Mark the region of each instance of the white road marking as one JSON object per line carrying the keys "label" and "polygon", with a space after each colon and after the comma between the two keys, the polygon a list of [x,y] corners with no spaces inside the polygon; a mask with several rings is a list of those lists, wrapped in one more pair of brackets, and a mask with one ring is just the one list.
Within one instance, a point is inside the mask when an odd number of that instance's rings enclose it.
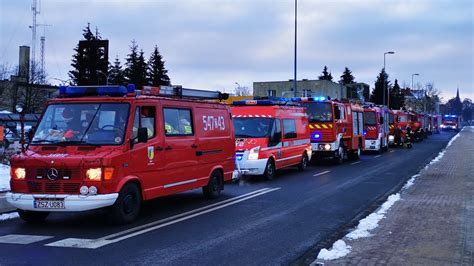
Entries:
{"label": "white road marking", "polygon": [[374,156],[374,158],[377,158],[383,156],[381,155],[378,155]]}
{"label": "white road marking", "polygon": [[0,237],[0,243],[9,244],[30,244],[36,242],[42,241],[48,239],[53,238],[53,236],[30,235],[29,235],[12,234],[8,235],[5,235]]}
{"label": "white road marking", "polygon": [[392,153],[396,151],[395,150],[391,150],[388,152]]}
{"label": "white road marking", "polygon": [[[251,199],[280,189],[282,188],[266,188],[256,191],[204,207],[178,215],[167,218],[134,228],[133,228],[97,239],[84,239],[70,238],[46,244],[45,246],[64,247],[81,248],[94,249],[140,235],[152,231],[190,219],[199,216]],[[109,239],[119,236],[121,237],[113,239]],[[138,230],[142,228],[145,229]],[[209,207],[214,206],[216,207]]]}
{"label": "white road marking", "polygon": [[349,165],[354,165],[360,163],[361,163],[361,161],[357,161],[352,163]]}
{"label": "white road marking", "polygon": [[318,176],[331,172],[328,170],[326,171],[325,171],[312,175],[314,176]]}

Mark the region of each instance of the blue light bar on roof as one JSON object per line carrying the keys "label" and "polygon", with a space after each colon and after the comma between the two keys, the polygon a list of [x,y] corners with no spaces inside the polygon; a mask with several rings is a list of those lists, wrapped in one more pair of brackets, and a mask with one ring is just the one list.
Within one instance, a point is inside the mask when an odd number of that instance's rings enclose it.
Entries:
{"label": "blue light bar on roof", "polygon": [[59,89],[60,96],[67,97],[95,96],[124,96],[128,93],[134,93],[135,89],[133,84],[131,84],[126,87],[122,86],[61,86]]}
{"label": "blue light bar on roof", "polygon": [[321,102],[329,99],[325,98],[327,97],[322,96],[319,96],[315,97],[297,97],[291,98],[291,100],[296,102],[307,101],[312,101]]}

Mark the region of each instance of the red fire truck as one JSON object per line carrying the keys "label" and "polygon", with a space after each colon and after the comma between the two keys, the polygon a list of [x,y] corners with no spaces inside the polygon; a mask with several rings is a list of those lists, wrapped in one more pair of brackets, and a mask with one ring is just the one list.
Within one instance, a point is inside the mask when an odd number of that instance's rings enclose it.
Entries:
{"label": "red fire truck", "polygon": [[311,152],[310,135],[308,127],[308,118],[303,107],[288,105],[288,101],[262,100],[245,100],[243,101],[234,101],[233,105],[231,109],[234,124],[236,141],[235,145],[236,149],[236,166],[235,177],[242,175],[263,175],[265,179],[270,180],[274,178],[276,170],[286,167],[297,165],[300,170],[304,170],[311,159]]}
{"label": "red fire truck", "polygon": [[231,179],[234,168],[234,130],[231,121],[230,109],[227,105],[203,101],[195,99],[226,98],[219,92],[202,91],[170,86],[147,87],[140,93],[134,90],[134,85],[127,86],[104,86],[60,87],[60,98],[49,101],[28,148],[11,160],[11,192],[6,196],[9,203],[18,208],[19,216],[29,222],[43,221],[50,212],[83,211],[107,207],[111,223],[129,223],[137,217],[142,201],[202,187],[205,196],[211,198],[219,196],[225,182]]}
{"label": "red fire truck", "polygon": [[414,140],[417,141],[422,141],[424,138],[423,119],[424,119],[422,114],[420,113],[412,112],[411,115],[412,117],[410,126],[412,131],[414,134]]}
{"label": "red fire truck", "polygon": [[[407,131],[407,127],[410,127],[411,123],[412,115],[411,116],[408,112],[401,110],[393,110],[394,118],[394,129],[393,133],[394,139],[394,145],[398,145],[396,146],[402,145],[405,141],[405,139]],[[392,135],[392,130],[391,133]]]}
{"label": "red fire truck", "polygon": [[372,105],[364,106],[364,122],[365,144],[365,151],[375,151],[380,152],[388,150],[389,123],[389,109],[385,107],[381,107]]}
{"label": "red fire truck", "polygon": [[359,104],[346,101],[331,100],[328,98],[322,96],[318,97],[305,97],[293,98],[292,101],[300,103],[305,108],[309,118],[309,127],[311,134],[311,140],[313,155],[316,158],[331,158],[337,163],[342,163],[343,159],[347,157],[354,160],[358,159],[364,146],[363,125],[363,109]]}
{"label": "red fire truck", "polygon": [[461,117],[457,115],[447,114],[443,116],[443,121],[441,127],[442,130],[450,130],[459,131],[461,122]]}

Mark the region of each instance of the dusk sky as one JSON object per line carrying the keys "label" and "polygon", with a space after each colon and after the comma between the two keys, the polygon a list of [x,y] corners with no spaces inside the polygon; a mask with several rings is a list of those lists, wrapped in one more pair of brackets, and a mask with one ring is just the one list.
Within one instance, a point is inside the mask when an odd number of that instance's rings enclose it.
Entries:
{"label": "dusk sky", "polygon": [[[45,28],[46,40],[46,69],[51,83],[58,84],[51,78],[67,79],[74,48],[82,37],[82,29],[90,22],[92,27],[97,27],[102,37],[110,41],[110,61],[118,56],[122,63],[128,53],[131,40],[135,40],[148,59],[154,45],[158,45],[173,84],[180,84],[186,87],[230,91],[236,86],[235,82],[251,88],[254,81],[269,81],[293,79],[294,19],[294,0],[288,0],[185,0],[154,1],[150,0],[133,1],[107,0],[92,1],[64,0],[42,0],[37,23],[53,25]],[[442,91],[443,102],[455,96],[456,88],[460,89],[461,98],[474,98],[474,47],[473,43],[474,27],[474,0],[434,0],[390,1],[362,0],[356,1],[298,0],[298,79],[317,79],[326,64],[337,82],[345,66],[351,69],[357,81],[368,83],[372,88],[377,75],[383,66],[383,54],[387,51],[395,51],[395,55],[388,55],[386,68],[391,81],[398,78],[400,85],[411,83],[411,74],[420,73],[415,78],[415,83],[434,82],[436,88]],[[0,64],[15,67],[18,63],[18,46],[31,44],[31,30],[27,27],[32,24],[31,0],[0,0]],[[43,35],[43,27],[38,27],[37,59],[39,60],[39,36]]]}

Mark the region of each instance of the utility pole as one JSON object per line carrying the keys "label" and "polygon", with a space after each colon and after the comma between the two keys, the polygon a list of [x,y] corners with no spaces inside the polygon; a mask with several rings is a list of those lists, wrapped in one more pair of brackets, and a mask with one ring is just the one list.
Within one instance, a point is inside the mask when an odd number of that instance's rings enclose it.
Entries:
{"label": "utility pole", "polygon": [[297,92],[297,0],[295,0],[295,9],[294,7],[295,15],[295,25],[294,34],[295,32],[294,39],[294,97],[298,97]]}
{"label": "utility pole", "polygon": [[35,68],[35,62],[36,42],[36,26],[37,28],[36,16],[41,13],[40,12],[37,6],[37,0],[33,0],[32,9],[33,21],[32,26],[29,27],[32,29],[32,50],[31,65],[31,69],[34,70]]}

